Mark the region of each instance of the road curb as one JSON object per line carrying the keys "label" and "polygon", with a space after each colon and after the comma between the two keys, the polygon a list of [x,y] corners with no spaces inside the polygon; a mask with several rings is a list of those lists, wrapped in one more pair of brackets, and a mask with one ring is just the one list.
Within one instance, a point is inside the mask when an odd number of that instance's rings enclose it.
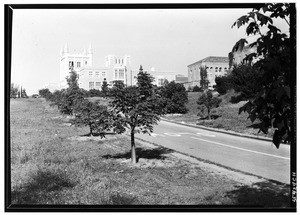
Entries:
{"label": "road curb", "polygon": [[270,142],[272,142],[272,139],[270,138],[264,137],[260,137],[252,135],[244,134],[232,131],[230,131],[219,129],[212,128],[198,125],[190,124],[183,123],[174,121],[173,120],[169,120],[164,118],[161,118],[162,121],[164,121],[172,123],[186,126],[195,128],[199,128],[202,129],[216,132],[223,133],[231,135],[243,137],[248,138],[260,140]]}

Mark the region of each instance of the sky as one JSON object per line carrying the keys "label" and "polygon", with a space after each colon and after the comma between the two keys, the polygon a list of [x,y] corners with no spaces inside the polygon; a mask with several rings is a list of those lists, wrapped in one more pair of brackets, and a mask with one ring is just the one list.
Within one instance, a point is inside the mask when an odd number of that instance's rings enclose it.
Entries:
{"label": "sky", "polygon": [[235,43],[241,38],[245,38],[245,28],[230,28],[235,20],[250,11],[251,9],[136,9],[109,10],[97,9],[88,10],[84,9],[73,9],[69,10],[61,9],[16,9],[13,16],[12,51],[12,60],[11,81],[25,88],[28,95],[36,93],[50,83],[59,83],[59,76],[60,50],[67,43],[70,52],[80,52],[91,44],[93,48],[93,66],[104,66],[104,59],[106,55],[113,54],[117,56],[131,55],[132,70],[138,70],[141,64],[146,71],[153,67],[157,70],[166,70],[187,76],[187,65],[191,64],[208,56],[222,56],[227,57]]}

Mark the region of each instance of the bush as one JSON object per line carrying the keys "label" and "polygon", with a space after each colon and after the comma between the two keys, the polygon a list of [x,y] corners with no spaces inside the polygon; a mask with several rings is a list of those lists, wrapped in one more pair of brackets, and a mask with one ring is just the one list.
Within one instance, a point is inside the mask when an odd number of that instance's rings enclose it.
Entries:
{"label": "bush", "polygon": [[221,95],[222,95],[226,94],[229,89],[231,88],[230,83],[230,78],[226,76],[221,76],[223,77],[216,77],[215,79],[216,85],[214,85],[214,89]]}
{"label": "bush", "polygon": [[165,105],[166,113],[172,114],[173,113],[181,113],[183,114],[187,112],[188,110],[185,105],[188,103],[188,93],[187,93],[183,84],[177,83],[174,82],[176,81],[172,81],[164,86],[162,90],[162,97],[163,97],[165,101]]}
{"label": "bush", "polygon": [[88,92],[88,97],[98,97],[102,96],[102,94],[100,90],[94,89],[90,89]]}
{"label": "bush", "polygon": [[202,92],[203,91],[200,87],[196,85],[196,86],[193,87],[192,91],[195,92]]}

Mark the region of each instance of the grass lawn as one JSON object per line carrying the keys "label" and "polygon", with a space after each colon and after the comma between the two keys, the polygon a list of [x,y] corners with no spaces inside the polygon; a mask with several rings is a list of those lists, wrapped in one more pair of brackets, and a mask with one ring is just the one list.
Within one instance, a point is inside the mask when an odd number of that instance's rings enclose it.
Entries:
{"label": "grass lawn", "polygon": [[225,175],[178,158],[172,155],[172,150],[160,147],[150,147],[137,142],[137,153],[139,160],[138,164],[130,165],[130,141],[127,135],[109,135],[104,139],[86,136],[89,128],[79,128],[71,126],[68,118],[59,114],[56,108],[52,107],[43,99],[29,99],[11,99],[11,197],[12,204],[44,204],[127,205],[254,205],[280,207],[288,207],[290,201],[289,192],[290,186],[264,180],[250,184],[244,184]]}
{"label": "grass lawn", "polygon": [[[202,92],[189,92],[188,95],[189,102],[186,107],[189,109],[188,113],[180,115],[168,115],[163,117],[170,120],[174,120],[178,122],[182,122],[201,125],[205,126],[219,129],[235,131],[236,132],[259,136],[268,137],[272,137],[274,132],[270,129],[268,134],[264,134],[262,131],[258,133],[258,129],[254,129],[251,127],[252,123],[250,119],[247,120],[248,114],[243,112],[239,115],[239,108],[245,104],[245,100],[236,104],[233,104],[229,102],[230,99],[233,94],[232,92],[226,95],[220,96],[222,102],[216,110],[221,116],[214,120],[201,120],[199,116],[196,116],[199,112],[197,101]],[[255,121],[254,124],[258,122]]]}

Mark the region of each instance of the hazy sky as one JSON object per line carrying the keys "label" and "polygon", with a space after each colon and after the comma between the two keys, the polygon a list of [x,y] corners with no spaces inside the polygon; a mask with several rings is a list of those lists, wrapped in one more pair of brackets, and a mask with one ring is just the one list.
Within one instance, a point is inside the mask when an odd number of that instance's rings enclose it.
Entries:
{"label": "hazy sky", "polygon": [[29,95],[36,93],[47,84],[59,82],[59,57],[61,48],[67,43],[71,52],[80,51],[91,43],[94,51],[93,62],[95,66],[104,66],[104,57],[109,54],[120,56],[127,54],[131,56],[132,69],[137,70],[141,64],[145,71],[153,67],[157,70],[172,70],[179,74],[187,75],[187,65],[191,64],[208,56],[227,56],[236,41],[245,36],[245,28],[239,30],[231,27],[235,20],[250,11],[250,9],[181,9],[167,10],[163,9],[123,10],[80,10],[76,9],[68,10],[61,9],[57,10],[31,10],[19,9],[13,11],[12,64],[12,82],[23,86]]}

